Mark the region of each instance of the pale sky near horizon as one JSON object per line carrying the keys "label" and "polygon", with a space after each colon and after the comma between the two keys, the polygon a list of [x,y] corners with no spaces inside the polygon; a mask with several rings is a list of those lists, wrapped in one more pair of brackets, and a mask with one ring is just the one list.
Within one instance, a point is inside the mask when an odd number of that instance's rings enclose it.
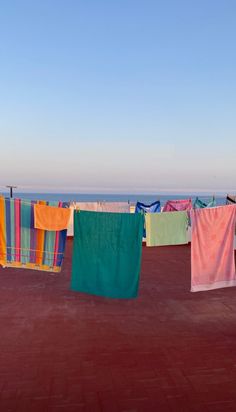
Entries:
{"label": "pale sky near horizon", "polygon": [[42,191],[123,192],[192,191],[236,191],[236,2],[232,0],[201,0],[197,1],[181,0],[118,0],[49,0],[2,0],[0,4],[0,141],[1,145],[0,186],[15,184],[22,190]]}

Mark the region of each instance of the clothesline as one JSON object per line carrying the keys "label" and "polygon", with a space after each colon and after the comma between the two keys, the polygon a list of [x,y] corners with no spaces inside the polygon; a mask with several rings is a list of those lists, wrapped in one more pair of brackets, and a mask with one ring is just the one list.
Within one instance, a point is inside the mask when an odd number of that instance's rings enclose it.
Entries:
{"label": "clothesline", "polygon": [[[53,207],[46,205],[51,202],[30,201],[26,199],[11,199],[0,196],[0,263],[3,267],[24,268],[47,271],[60,272],[63,261],[69,219],[73,214],[75,232],[73,245],[72,278],[71,288],[76,291],[117,298],[125,298],[136,297],[138,292],[141,255],[144,225],[145,220],[146,242],[147,247],[159,247],[171,245],[183,245],[189,242],[188,220],[190,215],[192,221],[191,264],[191,291],[196,291],[214,289],[219,287],[236,286],[236,280],[233,243],[236,218],[236,204],[209,208],[206,204],[199,208],[195,209],[191,199],[168,201],[166,211],[161,214],[160,200],[148,205],[140,203],[138,213],[131,213],[130,206],[127,202],[76,202],[69,206],[79,212],[74,214],[62,207],[66,203],[55,202]],[[82,210],[83,206],[92,208],[86,211]]]}
{"label": "clothesline", "polygon": [[[21,202],[21,204],[30,205],[31,207],[32,203],[43,202],[49,203],[58,202],[66,204],[69,204],[65,206],[66,208],[72,206],[73,206],[77,203],[85,204],[88,203],[95,203],[100,204],[113,203],[117,203],[116,201],[111,201],[107,200],[101,201],[93,201],[89,202],[85,201],[65,201],[47,200],[47,201],[40,199],[36,199],[28,200],[20,198],[14,197],[14,198],[4,197],[5,196],[1,194],[0,195],[2,197],[7,201],[20,200]],[[120,202],[119,203],[126,203],[130,204],[130,201],[129,200]]]}
{"label": "clothesline", "polygon": [[[52,202],[58,203],[62,203],[67,204],[68,202],[68,205],[64,206],[67,208],[69,207],[69,202],[61,201],[60,202],[52,200],[53,201],[36,200],[28,200],[20,198],[12,198],[6,197],[4,198],[6,202],[18,200],[22,203],[21,204],[32,206],[32,204],[37,204],[39,202],[54,203]],[[50,205],[53,207],[54,205]],[[56,206],[54,207],[59,207],[57,206],[55,205]],[[3,195],[2,197],[4,197]]]}

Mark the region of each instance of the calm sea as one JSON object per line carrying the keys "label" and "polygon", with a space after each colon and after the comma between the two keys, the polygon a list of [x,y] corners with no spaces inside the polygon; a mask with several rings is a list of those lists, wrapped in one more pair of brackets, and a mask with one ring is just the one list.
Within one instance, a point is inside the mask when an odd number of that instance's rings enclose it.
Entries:
{"label": "calm sea", "polygon": [[[167,200],[180,199],[187,199],[191,197],[193,201],[195,200],[197,195],[184,194],[180,195],[158,195],[138,194],[134,195],[122,194],[90,194],[60,193],[22,193],[14,192],[14,197],[34,200],[43,199],[41,200],[70,201],[85,201],[89,202],[98,201],[107,201],[111,202],[116,201],[128,201],[132,204],[138,201],[143,202],[141,203],[149,204],[157,200],[161,200],[161,205],[163,206]],[[215,196],[217,205],[222,205],[226,203],[226,196]],[[211,195],[199,195],[200,199],[206,202],[211,199]],[[9,196],[9,193],[1,193],[5,196]]]}

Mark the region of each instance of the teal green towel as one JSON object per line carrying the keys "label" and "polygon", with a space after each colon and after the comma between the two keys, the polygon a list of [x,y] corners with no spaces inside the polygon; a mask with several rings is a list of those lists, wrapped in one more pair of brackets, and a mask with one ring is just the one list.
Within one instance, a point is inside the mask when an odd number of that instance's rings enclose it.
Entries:
{"label": "teal green towel", "polygon": [[204,208],[215,207],[216,205],[216,201],[214,197],[209,201],[207,202],[209,203],[204,202],[200,199],[197,197],[194,203],[194,208]]}
{"label": "teal green towel", "polygon": [[144,219],[143,214],[109,213],[102,213],[83,211],[74,211],[74,236],[72,266],[72,272],[71,289],[75,291],[88,293],[113,298],[133,298],[137,296],[138,292],[142,247],[142,239]]}
{"label": "teal green towel", "polygon": [[146,242],[147,246],[156,246],[173,245],[184,244],[188,243],[187,235],[188,219],[188,215],[186,211],[178,211],[174,212],[164,212],[160,213],[146,214],[145,218],[146,220]]}

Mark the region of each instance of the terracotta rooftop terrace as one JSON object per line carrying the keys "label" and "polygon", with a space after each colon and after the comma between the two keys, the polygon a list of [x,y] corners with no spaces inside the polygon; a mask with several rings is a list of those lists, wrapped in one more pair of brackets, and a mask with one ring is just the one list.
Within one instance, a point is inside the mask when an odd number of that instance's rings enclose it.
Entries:
{"label": "terracotta rooftop terrace", "polygon": [[72,240],[68,240],[64,264],[60,275],[20,269],[0,269],[0,412],[142,412],[146,411],[165,412],[221,412],[236,411],[236,288],[229,288],[206,292],[190,293],[190,246],[143,248],[141,280],[139,297],[134,300],[114,300],[71,292],[69,288],[71,264]]}

